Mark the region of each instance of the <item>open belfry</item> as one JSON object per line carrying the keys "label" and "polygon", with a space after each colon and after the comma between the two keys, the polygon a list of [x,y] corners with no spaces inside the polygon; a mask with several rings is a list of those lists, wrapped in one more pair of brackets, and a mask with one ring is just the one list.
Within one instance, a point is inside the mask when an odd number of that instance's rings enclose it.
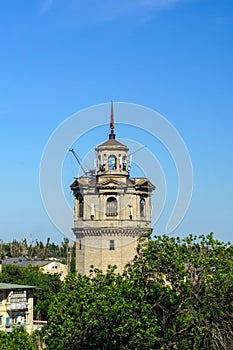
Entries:
{"label": "open belfry", "polygon": [[92,266],[101,269],[104,273],[110,265],[117,265],[117,271],[121,273],[128,262],[135,256],[138,239],[144,234],[151,230],[151,197],[152,193],[155,188],[148,178],[130,178],[130,170],[132,157],[128,152],[129,150],[127,146],[117,141],[114,129],[114,117],[113,104],[111,104],[110,125],[110,133],[107,141],[96,147],[96,170],[75,179],[71,186],[75,198],[74,203],[74,226],[73,231],[76,237],[76,269],[78,273],[89,275]]}

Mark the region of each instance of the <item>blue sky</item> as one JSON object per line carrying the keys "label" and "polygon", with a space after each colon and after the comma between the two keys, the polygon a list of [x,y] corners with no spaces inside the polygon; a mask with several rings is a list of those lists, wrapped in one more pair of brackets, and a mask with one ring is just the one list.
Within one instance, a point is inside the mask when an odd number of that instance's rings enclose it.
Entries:
{"label": "blue sky", "polygon": [[[0,239],[7,241],[14,239],[29,238],[31,232],[34,240],[45,240],[49,236],[53,241],[60,242],[64,237],[49,220],[41,201],[39,183],[39,167],[44,148],[51,134],[69,116],[92,105],[114,101],[136,103],[156,110],[170,121],[184,139],[193,163],[194,181],[193,197],[188,211],[183,221],[173,234],[184,236],[190,233],[202,234],[213,231],[218,239],[232,242],[233,206],[233,167],[232,163],[233,141],[233,64],[233,4],[231,0],[127,0],[109,1],[85,0],[44,0],[22,1],[10,0],[0,3],[0,76],[1,164]],[[168,199],[163,213],[154,228],[155,233],[162,233],[173,205],[177,184],[174,167],[165,154],[163,147],[158,143],[153,151],[161,159],[168,185]],[[64,193],[72,201],[68,186],[75,175],[77,165],[67,156],[63,177]],[[88,152],[91,144],[105,141],[107,133],[101,127],[82,144],[82,157]],[[119,126],[118,136],[127,139],[129,131]],[[144,143],[142,133],[140,143]],[[130,136],[137,137],[136,132]]]}

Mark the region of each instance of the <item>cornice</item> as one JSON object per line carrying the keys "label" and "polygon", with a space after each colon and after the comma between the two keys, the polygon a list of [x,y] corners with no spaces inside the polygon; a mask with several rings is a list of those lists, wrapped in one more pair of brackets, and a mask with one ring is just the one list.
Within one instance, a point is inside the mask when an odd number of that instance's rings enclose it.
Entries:
{"label": "cornice", "polygon": [[74,228],[73,231],[77,238],[80,238],[80,236],[108,236],[119,236],[123,237],[126,236],[135,237],[139,237],[151,230],[150,228]]}

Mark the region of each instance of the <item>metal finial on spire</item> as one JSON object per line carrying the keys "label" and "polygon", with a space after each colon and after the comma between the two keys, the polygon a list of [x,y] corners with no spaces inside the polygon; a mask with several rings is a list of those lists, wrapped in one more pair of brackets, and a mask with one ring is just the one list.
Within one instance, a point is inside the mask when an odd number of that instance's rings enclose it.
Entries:
{"label": "metal finial on spire", "polygon": [[111,108],[110,121],[110,125],[111,133],[109,135],[109,139],[115,139],[114,128],[114,114],[113,103],[111,100]]}
{"label": "metal finial on spire", "polygon": [[110,129],[114,129],[114,112],[113,107],[113,103],[111,100],[111,108],[110,123]]}

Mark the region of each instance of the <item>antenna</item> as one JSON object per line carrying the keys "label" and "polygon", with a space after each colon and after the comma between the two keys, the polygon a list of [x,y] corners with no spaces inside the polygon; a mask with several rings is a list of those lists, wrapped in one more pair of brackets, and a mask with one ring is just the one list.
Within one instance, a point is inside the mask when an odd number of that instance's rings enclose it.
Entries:
{"label": "antenna", "polygon": [[147,148],[147,146],[145,145],[137,149],[133,152],[128,155],[131,156],[137,152],[145,148]]}
{"label": "antenna", "polygon": [[146,145],[144,146],[143,146],[133,152],[128,155],[129,158],[128,163],[128,171],[130,171],[132,163],[132,155],[141,150],[147,147]]}
{"label": "antenna", "polygon": [[129,163],[130,168],[132,164],[132,154],[130,154]]}

